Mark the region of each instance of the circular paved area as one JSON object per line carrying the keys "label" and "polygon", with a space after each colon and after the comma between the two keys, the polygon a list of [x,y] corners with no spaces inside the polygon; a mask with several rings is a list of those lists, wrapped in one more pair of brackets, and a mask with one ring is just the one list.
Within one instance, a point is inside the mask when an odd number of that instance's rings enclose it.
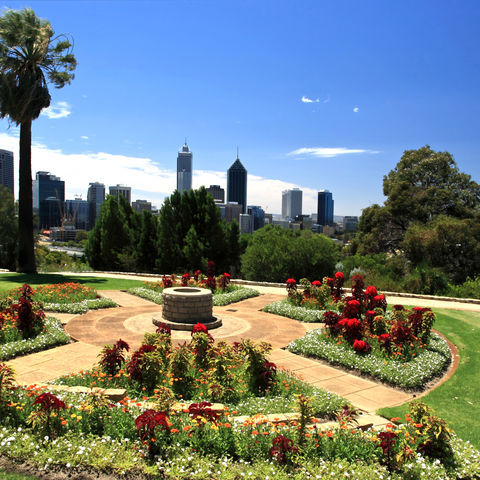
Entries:
{"label": "circular paved area", "polygon": [[[266,313],[260,310],[267,304],[279,300],[283,296],[268,294],[242,301],[241,305],[233,304],[223,307],[213,307],[213,315],[223,319],[223,326],[209,331],[214,338],[232,342],[239,341],[243,338],[250,338],[256,341],[267,341],[272,344],[273,348],[282,348],[295,339],[303,336],[313,326],[304,324],[294,320]],[[156,328],[152,322],[153,315],[161,313],[161,306],[135,298],[138,302],[138,306],[122,306],[112,309],[107,309],[92,311],[75,317],[69,321],[65,327],[68,334],[76,340],[92,345],[101,346],[114,343],[120,338],[130,344],[134,349],[139,346],[145,332],[154,332]],[[105,296],[112,297],[121,305],[129,305],[133,300],[131,295],[121,292],[105,292]],[[190,332],[172,331],[172,337],[176,343],[181,343],[190,338]]]}

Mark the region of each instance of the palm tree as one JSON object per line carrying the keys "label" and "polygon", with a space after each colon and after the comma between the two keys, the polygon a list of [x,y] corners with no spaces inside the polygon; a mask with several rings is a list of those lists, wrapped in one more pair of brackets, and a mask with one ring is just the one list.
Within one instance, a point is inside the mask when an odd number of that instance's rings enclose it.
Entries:
{"label": "palm tree", "polygon": [[54,32],[48,20],[43,20],[37,17],[32,9],[8,10],[0,19],[0,118],[8,117],[11,122],[20,127],[19,156],[19,238],[17,272],[36,273],[34,250],[31,160],[31,122],[38,117],[43,109],[50,105],[50,96],[47,83],[51,83],[58,89],[71,82],[76,65],[76,61],[72,53],[72,43],[63,35],[54,37]]}

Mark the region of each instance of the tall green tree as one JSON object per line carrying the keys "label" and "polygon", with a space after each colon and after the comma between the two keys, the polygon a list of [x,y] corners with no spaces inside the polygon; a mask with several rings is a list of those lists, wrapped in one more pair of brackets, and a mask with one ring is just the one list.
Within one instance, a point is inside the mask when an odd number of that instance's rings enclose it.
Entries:
{"label": "tall green tree", "polygon": [[143,211],[141,218],[141,230],[137,249],[135,249],[137,270],[143,272],[154,272],[157,256],[158,232],[158,223],[156,218],[150,211]]}
{"label": "tall green tree", "polygon": [[15,265],[18,225],[15,210],[14,198],[7,187],[0,186],[0,267],[15,271]]}
{"label": "tall green tree", "polygon": [[[202,258],[215,261],[219,270],[228,268],[228,248],[225,228],[221,219],[220,212],[213,199],[207,192],[205,187],[195,190],[186,191],[181,194],[177,191],[164,201],[159,213],[158,248],[159,256],[157,269],[165,273],[179,271],[189,267],[191,263],[187,258],[186,253],[192,259],[191,255],[193,242],[198,242],[202,247]],[[195,233],[189,232],[192,226]],[[188,239],[189,249],[185,248]]]}
{"label": "tall green tree", "polygon": [[19,158],[19,238],[17,271],[31,273],[36,272],[34,250],[31,159],[31,133],[32,121],[38,117],[43,109],[49,106],[51,98],[48,87],[49,82],[56,88],[62,88],[74,78],[73,74],[77,63],[72,53],[72,45],[65,36],[55,36],[49,21],[38,18],[30,8],[18,11],[8,10],[0,19],[0,118],[8,117],[13,124],[20,125]]}
{"label": "tall green tree", "polygon": [[385,252],[395,253],[399,250],[407,229],[413,224],[426,224],[441,215],[462,219],[467,218],[478,218],[480,214],[480,186],[467,174],[460,172],[451,154],[447,152],[436,152],[427,145],[416,150],[406,150],[396,166],[383,180],[383,191],[386,198],[384,206],[374,205],[363,210],[358,227],[358,233],[355,243],[358,247],[357,251],[362,254]]}

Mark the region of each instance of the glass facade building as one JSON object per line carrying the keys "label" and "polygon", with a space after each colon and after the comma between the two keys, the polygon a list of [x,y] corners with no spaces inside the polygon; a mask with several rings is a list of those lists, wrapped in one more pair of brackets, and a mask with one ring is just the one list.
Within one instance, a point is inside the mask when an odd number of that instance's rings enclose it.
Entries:
{"label": "glass facade building", "polygon": [[5,150],[0,150],[0,185],[7,187],[12,195],[14,195],[14,161],[13,152]]}
{"label": "glass facade building", "polygon": [[94,182],[89,184],[87,196],[87,200],[89,205],[89,229],[93,228],[95,224],[97,218],[99,217],[102,204],[105,200],[105,185],[102,183]]}
{"label": "glass facade building", "polygon": [[56,226],[61,226],[61,219],[62,219],[65,197],[65,182],[58,177],[53,175],[48,172],[41,171],[36,173],[36,178],[32,181],[33,193],[33,203],[34,211],[38,214],[39,220],[39,228],[46,229]]}
{"label": "glass facade building", "polygon": [[327,190],[322,190],[318,192],[318,195],[317,223],[324,226],[327,225],[333,225],[334,206],[334,202],[333,197],[331,192]]}
{"label": "glass facade building", "polygon": [[240,161],[239,156],[227,171],[227,202],[235,202],[242,206],[242,212],[247,214],[247,171]]}

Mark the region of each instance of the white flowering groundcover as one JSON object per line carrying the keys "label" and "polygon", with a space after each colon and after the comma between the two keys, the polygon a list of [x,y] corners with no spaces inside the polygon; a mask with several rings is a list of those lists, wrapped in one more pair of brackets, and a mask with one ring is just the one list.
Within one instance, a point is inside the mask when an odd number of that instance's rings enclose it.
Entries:
{"label": "white flowering groundcover", "polygon": [[93,299],[87,299],[80,302],[72,303],[43,303],[43,308],[45,311],[49,311],[61,313],[80,314],[85,313],[89,310],[99,309],[104,308],[110,308],[117,307],[117,304],[112,300],[108,298],[104,297]]}
{"label": "white flowering groundcover", "polygon": [[266,305],[263,309],[263,311],[281,316],[282,316],[308,323],[312,323],[323,322],[323,314],[326,310],[319,310],[298,306],[293,305],[286,299]]}
{"label": "white flowering groundcover", "polygon": [[63,329],[61,322],[57,319],[48,316],[45,320],[45,333],[40,333],[36,338],[25,339],[0,345],[0,361],[4,361],[13,358],[17,356],[44,350],[60,345],[66,344],[70,342],[70,337]]}
{"label": "white flowering groundcover", "polygon": [[436,334],[432,334],[427,348],[414,359],[408,362],[398,361],[374,355],[362,355],[355,352],[350,346],[340,345],[326,339],[323,329],[316,329],[307,333],[303,338],[297,339],[289,344],[288,348],[291,352],[325,360],[332,364],[342,366],[374,377],[392,385],[407,389],[421,389],[425,383],[443,371],[451,363],[451,353],[446,340]]}
{"label": "white flowering groundcover", "polygon": [[[223,306],[250,298],[258,296],[259,292],[253,289],[241,287],[239,287],[232,291],[225,293],[215,293],[213,296],[213,306]],[[162,304],[162,293],[144,287],[129,288],[128,293],[135,295],[160,305]]]}

